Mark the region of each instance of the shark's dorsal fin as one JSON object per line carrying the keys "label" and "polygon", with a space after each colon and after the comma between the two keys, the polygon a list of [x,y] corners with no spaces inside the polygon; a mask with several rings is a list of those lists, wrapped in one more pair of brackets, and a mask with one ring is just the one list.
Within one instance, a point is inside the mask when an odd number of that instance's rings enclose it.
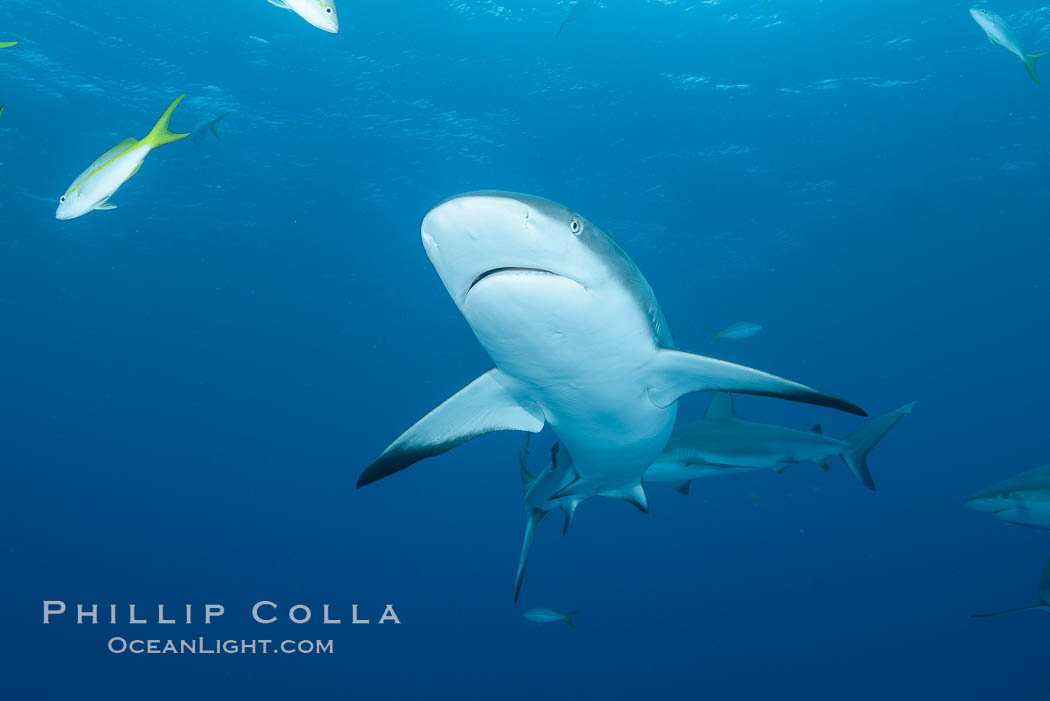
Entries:
{"label": "shark's dorsal fin", "polygon": [[427,457],[439,455],[467,441],[490,432],[509,430],[527,431],[535,433],[541,431],[545,422],[542,412],[538,407],[521,401],[507,388],[508,380],[499,369],[493,368],[476,379],[418,421],[382,452],[364,471],[357,482],[358,488],[400,471]]}
{"label": "shark's dorsal fin", "polygon": [[529,485],[534,478],[528,468],[529,446],[532,433],[527,432],[523,432],[522,442],[519,451],[519,463],[520,475],[522,483],[523,492],[527,491]]}
{"label": "shark's dorsal fin", "polygon": [[669,407],[685,394],[704,391],[717,391],[770,396],[829,407],[864,416],[865,412],[854,404],[811,387],[758,370],[716,359],[669,349],[661,349],[656,360],[652,364],[648,379],[648,396],[655,406],[662,408]]}
{"label": "shark's dorsal fin", "polygon": [[819,423],[813,426],[810,430],[814,433],[816,434],[823,435],[822,427],[823,426]]}
{"label": "shark's dorsal fin", "polygon": [[704,419],[711,420],[728,420],[736,418],[733,398],[730,393],[720,392],[713,394],[705,413]]}

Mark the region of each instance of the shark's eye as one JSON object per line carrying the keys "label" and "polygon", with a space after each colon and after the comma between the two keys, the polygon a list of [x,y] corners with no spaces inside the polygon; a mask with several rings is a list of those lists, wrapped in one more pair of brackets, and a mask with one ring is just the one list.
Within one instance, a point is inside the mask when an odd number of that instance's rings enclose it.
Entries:
{"label": "shark's eye", "polygon": [[575,235],[579,235],[582,230],[582,226],[580,222],[576,217],[572,217],[570,221],[569,227],[571,232]]}

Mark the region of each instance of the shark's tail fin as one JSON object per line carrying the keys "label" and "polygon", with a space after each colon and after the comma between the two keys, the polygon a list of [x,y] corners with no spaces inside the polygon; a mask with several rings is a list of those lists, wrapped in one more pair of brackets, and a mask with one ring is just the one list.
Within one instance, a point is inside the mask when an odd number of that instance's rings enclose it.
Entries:
{"label": "shark's tail fin", "polygon": [[577,610],[565,614],[563,619],[566,624],[575,629],[576,627],[573,620],[574,616],[581,612]]}
{"label": "shark's tail fin", "polygon": [[910,413],[916,402],[912,402],[902,407],[872,420],[846,438],[847,447],[841,455],[844,460],[857,479],[869,489],[874,491],[875,487],[871,474],[866,462],[867,456],[892,427],[906,414]]}
{"label": "shark's tail fin", "polygon": [[547,512],[537,509],[533,509],[528,512],[525,534],[524,537],[515,579],[514,601],[517,602],[519,597],[525,569],[527,562],[529,551],[536,527]]}
{"label": "shark's tail fin", "polygon": [[228,116],[228,112],[220,115],[216,118],[208,123],[208,129],[212,132],[216,139],[220,139],[219,125],[224,118]]}
{"label": "shark's tail fin", "polygon": [[1036,68],[1036,64],[1038,59],[1048,55],[1048,53],[1040,53],[1036,54],[1026,54],[1024,60],[1024,64],[1029,74],[1036,83],[1040,83]]}
{"label": "shark's tail fin", "polygon": [[969,617],[974,618],[990,617],[1022,611],[1036,609],[1044,608],[1044,604],[1036,604],[1027,606],[1009,609],[995,612],[977,614],[973,614]]}

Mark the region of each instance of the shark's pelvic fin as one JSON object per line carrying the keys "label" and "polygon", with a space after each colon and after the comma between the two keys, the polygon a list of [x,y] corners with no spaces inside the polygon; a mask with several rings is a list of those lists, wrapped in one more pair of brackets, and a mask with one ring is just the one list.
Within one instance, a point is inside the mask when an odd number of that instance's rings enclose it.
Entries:
{"label": "shark's pelvic fin", "polygon": [[524,405],[506,388],[503,373],[494,367],[476,379],[429,413],[410,428],[382,452],[362,473],[357,483],[359,488],[400,471],[425,458],[441,454],[478,436],[495,431],[514,430],[536,433],[543,429],[545,421],[538,407]]}
{"label": "shark's pelvic fin", "polygon": [[581,482],[581,479],[577,474],[572,480],[549,497],[547,501],[554,501],[566,497],[574,495],[577,491],[577,488]]}
{"label": "shark's pelvic fin", "polygon": [[632,487],[620,490],[600,491],[599,495],[611,498],[621,499],[633,505],[645,514],[649,514],[649,508],[648,499],[643,484],[639,482]]}
{"label": "shark's pelvic fin", "polygon": [[518,601],[519,596],[529,552],[536,527],[538,524],[548,512],[537,509],[530,509],[528,512],[525,533],[516,574],[514,594],[514,602]]}
{"label": "shark's pelvic fin", "polygon": [[822,425],[820,423],[816,424],[810,429],[812,433],[823,435]]}
{"label": "shark's pelvic fin", "polygon": [[732,395],[724,392],[718,392],[713,394],[704,415],[704,419],[711,420],[729,420],[737,418],[735,411]]}
{"label": "shark's pelvic fin", "polygon": [[995,612],[977,614],[973,614],[969,617],[973,618],[992,617],[1021,611],[1039,609],[1050,609],[1050,607],[1043,604],[1035,604],[1027,606],[1009,609]]}
{"label": "shark's pelvic fin", "polygon": [[661,349],[653,366],[649,386],[649,397],[657,407],[668,407],[685,394],[703,391],[719,391],[770,396],[829,407],[864,416],[865,412],[855,405],[835,396],[793,381],[778,377],[758,370],[711,358],[669,349]]}
{"label": "shark's pelvic fin", "polygon": [[906,414],[910,413],[916,403],[912,402],[894,411],[890,412],[871,421],[850,435],[845,440],[849,447],[842,453],[842,457],[851,471],[863,485],[872,491],[876,489],[869,469],[866,462],[867,456],[870,452],[894,425]]}
{"label": "shark's pelvic fin", "polygon": [[565,519],[562,531],[562,536],[566,535],[572,523],[577,507],[582,501],[582,499],[574,499],[563,505],[562,508],[565,513]]}
{"label": "shark's pelvic fin", "polygon": [[683,495],[688,495],[690,490],[691,480],[686,480],[676,484],[674,487],[675,491]]}
{"label": "shark's pelvic fin", "polygon": [[818,462],[818,466],[822,469],[826,471],[831,471],[831,466],[827,458],[826,458]]}

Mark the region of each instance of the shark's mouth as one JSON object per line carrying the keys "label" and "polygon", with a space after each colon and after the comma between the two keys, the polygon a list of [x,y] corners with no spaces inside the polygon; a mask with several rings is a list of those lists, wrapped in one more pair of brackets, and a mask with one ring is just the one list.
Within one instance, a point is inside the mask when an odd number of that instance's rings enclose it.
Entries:
{"label": "shark's mouth", "polygon": [[484,279],[494,276],[507,273],[523,273],[539,275],[544,275],[563,278],[565,277],[546,269],[526,267],[499,267],[485,271],[475,278],[467,290],[466,294],[468,294]]}

